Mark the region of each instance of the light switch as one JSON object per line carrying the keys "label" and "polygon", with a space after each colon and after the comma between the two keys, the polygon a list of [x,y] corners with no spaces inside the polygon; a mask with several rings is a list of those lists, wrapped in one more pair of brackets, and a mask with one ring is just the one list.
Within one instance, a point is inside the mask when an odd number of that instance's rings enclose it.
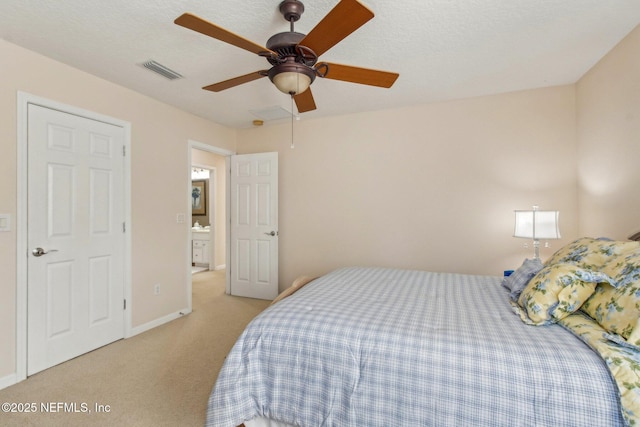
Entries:
{"label": "light switch", "polygon": [[10,214],[0,214],[0,232],[7,232],[11,230],[11,218]]}
{"label": "light switch", "polygon": [[176,222],[180,224],[185,223],[185,214],[183,213],[179,213],[177,214],[176,215]]}

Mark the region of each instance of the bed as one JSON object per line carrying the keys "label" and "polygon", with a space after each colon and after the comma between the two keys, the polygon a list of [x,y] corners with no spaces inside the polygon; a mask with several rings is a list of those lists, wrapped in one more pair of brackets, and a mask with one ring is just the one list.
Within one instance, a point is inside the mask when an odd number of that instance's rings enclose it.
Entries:
{"label": "bed", "polygon": [[[249,324],[226,359],[208,402],[207,425],[216,427],[255,426],[557,426],[620,426],[636,424],[640,406],[638,402],[640,325],[635,332],[640,296],[640,243],[581,238],[559,250],[545,264],[529,259],[508,278],[381,268],[356,267],[342,268],[287,292],[287,296],[269,307]],[[612,299],[624,309],[609,314]]]}

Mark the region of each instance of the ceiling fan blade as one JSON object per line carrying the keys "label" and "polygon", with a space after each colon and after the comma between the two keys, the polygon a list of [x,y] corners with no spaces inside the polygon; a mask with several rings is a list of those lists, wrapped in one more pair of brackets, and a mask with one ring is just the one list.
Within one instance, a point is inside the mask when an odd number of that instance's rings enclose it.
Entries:
{"label": "ceiling fan blade", "polygon": [[299,113],[302,113],[314,110],[316,109],[316,105],[310,87],[307,90],[301,93],[294,96],[294,100],[296,104]]}
{"label": "ceiling fan blade", "polygon": [[267,52],[275,56],[275,52],[222,28],[212,23],[190,13],[184,13],[173,22],[176,24],[235,46],[246,50],[256,54],[259,54]]}
{"label": "ceiling fan blade", "polygon": [[322,63],[318,65],[326,64],[328,67],[327,71],[324,77],[330,79],[345,81],[355,83],[381,87],[386,88],[390,88],[395,82],[399,75],[398,73],[356,67],[331,63]]}
{"label": "ceiling fan blade", "polygon": [[341,0],[303,39],[299,44],[307,47],[313,50],[317,56],[321,55],[346,37],[374,17],[373,12],[356,0]]}
{"label": "ceiling fan blade", "polygon": [[253,81],[266,76],[266,70],[253,72],[242,76],[240,76],[217,83],[203,87],[203,89],[215,92],[219,92],[223,90],[227,89],[246,83]]}

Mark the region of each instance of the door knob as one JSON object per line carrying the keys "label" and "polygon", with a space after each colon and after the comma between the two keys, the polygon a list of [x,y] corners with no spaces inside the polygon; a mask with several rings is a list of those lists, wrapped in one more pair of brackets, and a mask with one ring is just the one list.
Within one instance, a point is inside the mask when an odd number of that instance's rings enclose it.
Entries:
{"label": "door knob", "polygon": [[39,257],[48,253],[53,252],[55,252],[59,251],[55,249],[51,249],[47,251],[40,247],[38,247],[32,250],[32,254],[37,257]]}
{"label": "door knob", "polygon": [[276,236],[278,233],[276,231],[272,231],[270,232],[266,232],[263,234],[271,236]]}

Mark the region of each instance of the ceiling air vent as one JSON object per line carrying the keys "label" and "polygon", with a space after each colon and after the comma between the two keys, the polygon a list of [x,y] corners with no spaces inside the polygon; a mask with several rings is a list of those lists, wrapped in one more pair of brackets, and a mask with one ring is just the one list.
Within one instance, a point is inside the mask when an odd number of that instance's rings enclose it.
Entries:
{"label": "ceiling air vent", "polygon": [[142,65],[146,68],[170,80],[178,79],[183,77],[182,75],[164,66],[153,60],[146,61]]}
{"label": "ceiling air vent", "polygon": [[249,112],[260,119],[267,121],[268,120],[275,120],[287,118],[290,118],[292,113],[283,108],[279,106],[274,106],[270,107],[265,107],[267,108],[249,110]]}

